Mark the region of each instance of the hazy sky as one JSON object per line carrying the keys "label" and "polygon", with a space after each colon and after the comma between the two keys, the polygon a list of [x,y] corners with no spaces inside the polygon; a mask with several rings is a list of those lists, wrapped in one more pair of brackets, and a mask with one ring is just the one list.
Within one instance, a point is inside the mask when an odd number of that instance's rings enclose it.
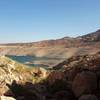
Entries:
{"label": "hazy sky", "polygon": [[53,39],[62,37],[67,36],[76,36],[88,33],[96,30],[100,28],[100,0],[0,0],[0,43],[5,42],[19,42],[36,41],[46,39]]}

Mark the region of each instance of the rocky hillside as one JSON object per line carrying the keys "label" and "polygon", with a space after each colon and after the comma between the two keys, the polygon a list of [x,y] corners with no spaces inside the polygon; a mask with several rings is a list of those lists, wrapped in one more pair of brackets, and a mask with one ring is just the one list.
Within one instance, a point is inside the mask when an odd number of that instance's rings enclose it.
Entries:
{"label": "rocky hillside", "polygon": [[15,99],[18,100],[100,100],[100,52],[96,53],[98,54],[92,55],[74,56],[54,67],[54,69],[48,70],[46,70],[42,68],[29,68],[29,67],[14,61],[4,56],[0,57],[0,63],[1,61],[0,68],[0,90],[1,100],[5,100],[4,97],[7,100],[10,100],[6,98],[8,98],[11,97],[15,100]]}
{"label": "rocky hillside", "polygon": [[100,30],[95,31],[97,32],[90,33],[86,35],[79,37],[83,40],[81,41],[88,42],[100,42]]}
{"label": "rocky hillside", "polygon": [[[49,40],[32,43],[20,44],[6,44],[0,45],[0,92],[1,100],[16,100],[67,100],[100,100],[100,30],[80,37],[75,38],[65,37],[61,39],[53,40]],[[14,60],[7,56],[3,56],[7,54],[8,55],[13,55],[16,57],[27,57],[31,56],[34,60],[30,62],[30,61],[26,62],[25,61],[26,65],[23,64]],[[50,67],[48,70],[40,67],[29,67],[28,64],[33,64],[35,63],[39,63],[37,64],[43,65],[43,64]]]}
{"label": "rocky hillside", "polygon": [[37,46],[40,47],[57,46],[68,47],[72,47],[83,46],[91,44],[91,41],[93,46],[93,42],[100,42],[100,30],[95,31],[97,32],[93,32],[79,37],[73,38],[69,37],[65,37],[60,39],[54,40],[50,40],[42,41],[30,44],[31,45]]}
{"label": "rocky hillside", "polygon": [[98,66],[99,68],[100,62],[99,63],[100,57],[100,52],[99,52],[94,55],[88,55],[78,56],[74,56],[64,61],[53,67],[55,69],[60,69],[65,68],[63,69],[69,68],[80,67],[81,69],[81,67],[85,69],[91,69],[91,70]]}
{"label": "rocky hillside", "polygon": [[[14,61],[6,56],[1,56],[0,59],[0,96],[7,92],[9,89],[6,84],[10,84],[14,81],[16,81],[18,83],[32,82],[31,83],[37,82],[44,78],[46,76],[44,75],[45,73],[45,69],[39,68],[34,68],[34,67],[32,68],[28,66],[22,64],[18,62]],[[39,80],[35,78],[38,77],[39,77]],[[8,93],[9,95],[13,93],[10,93],[12,92]],[[44,73],[43,75],[42,72],[44,72]]]}

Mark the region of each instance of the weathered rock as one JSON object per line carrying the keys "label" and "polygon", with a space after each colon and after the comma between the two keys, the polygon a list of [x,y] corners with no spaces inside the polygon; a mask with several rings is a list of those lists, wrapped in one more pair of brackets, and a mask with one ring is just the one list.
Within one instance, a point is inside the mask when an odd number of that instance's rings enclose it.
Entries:
{"label": "weathered rock", "polygon": [[75,98],[73,94],[68,91],[60,91],[56,93],[55,92],[54,98],[55,96],[56,100],[75,100]]}
{"label": "weathered rock", "polygon": [[98,79],[100,79],[100,71],[98,71],[96,72]]}
{"label": "weathered rock", "polygon": [[95,74],[95,73],[88,71],[84,71],[80,73],[76,75],[76,76],[72,84],[72,89],[74,93],[76,96],[77,97],[85,93],[89,93],[93,92],[93,89],[94,91],[97,87],[97,78]]}
{"label": "weathered rock", "polygon": [[75,67],[75,68],[70,69],[72,70],[65,71],[66,79],[67,77],[68,81],[73,81],[73,80],[77,74],[78,73],[80,72],[80,68]]}
{"label": "weathered rock", "polygon": [[48,79],[49,84],[54,84],[56,80],[64,80],[65,78],[65,76],[63,72],[59,71],[53,71],[49,73],[48,76],[47,81]]}
{"label": "weathered rock", "polygon": [[47,70],[44,68],[39,67],[37,68],[32,69],[32,72],[30,73],[34,73],[34,75],[39,77],[46,78],[47,76]]}
{"label": "weathered rock", "polygon": [[98,98],[94,95],[84,95],[80,97],[79,100],[98,100]]}
{"label": "weathered rock", "polygon": [[100,81],[99,79],[98,86],[100,90]]}
{"label": "weathered rock", "polygon": [[1,96],[1,99],[0,100],[17,100],[11,97]]}

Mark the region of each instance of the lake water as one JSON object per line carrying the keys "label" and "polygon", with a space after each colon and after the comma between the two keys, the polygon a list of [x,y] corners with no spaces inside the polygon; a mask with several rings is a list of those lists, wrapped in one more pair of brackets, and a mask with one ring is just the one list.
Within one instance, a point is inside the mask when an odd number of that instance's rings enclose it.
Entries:
{"label": "lake water", "polygon": [[17,56],[9,55],[6,57],[9,57],[11,59],[26,65],[34,67],[50,67],[55,65],[64,60],[64,58],[55,58],[41,57],[27,56]]}

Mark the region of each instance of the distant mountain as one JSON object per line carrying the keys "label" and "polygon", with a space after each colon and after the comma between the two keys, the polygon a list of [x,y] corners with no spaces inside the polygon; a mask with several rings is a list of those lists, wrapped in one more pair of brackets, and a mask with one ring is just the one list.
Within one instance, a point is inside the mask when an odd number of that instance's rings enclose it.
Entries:
{"label": "distant mountain", "polygon": [[90,33],[86,35],[84,35],[80,37],[82,40],[82,41],[87,42],[99,42],[100,40],[100,29],[95,32]]}
{"label": "distant mountain", "polygon": [[90,45],[92,43],[93,45],[93,42],[100,42],[100,30],[96,30],[98,31],[94,32],[78,37],[74,38],[70,37],[65,37],[60,39],[52,40],[48,40],[37,42],[34,43],[34,42],[30,44],[32,45],[40,47],[56,46],[73,47],[76,46],[76,47],[79,46],[89,45],[88,44]]}
{"label": "distant mountain", "polygon": [[98,31],[94,32],[81,36],[75,38],[69,37],[65,37],[60,39],[52,40],[45,40],[37,42],[27,43],[15,43],[3,44],[1,45],[10,46],[28,46],[43,47],[58,46],[70,47],[77,46],[83,46],[89,43],[91,44],[92,41],[92,43],[95,42],[100,42],[100,30],[96,30]]}

